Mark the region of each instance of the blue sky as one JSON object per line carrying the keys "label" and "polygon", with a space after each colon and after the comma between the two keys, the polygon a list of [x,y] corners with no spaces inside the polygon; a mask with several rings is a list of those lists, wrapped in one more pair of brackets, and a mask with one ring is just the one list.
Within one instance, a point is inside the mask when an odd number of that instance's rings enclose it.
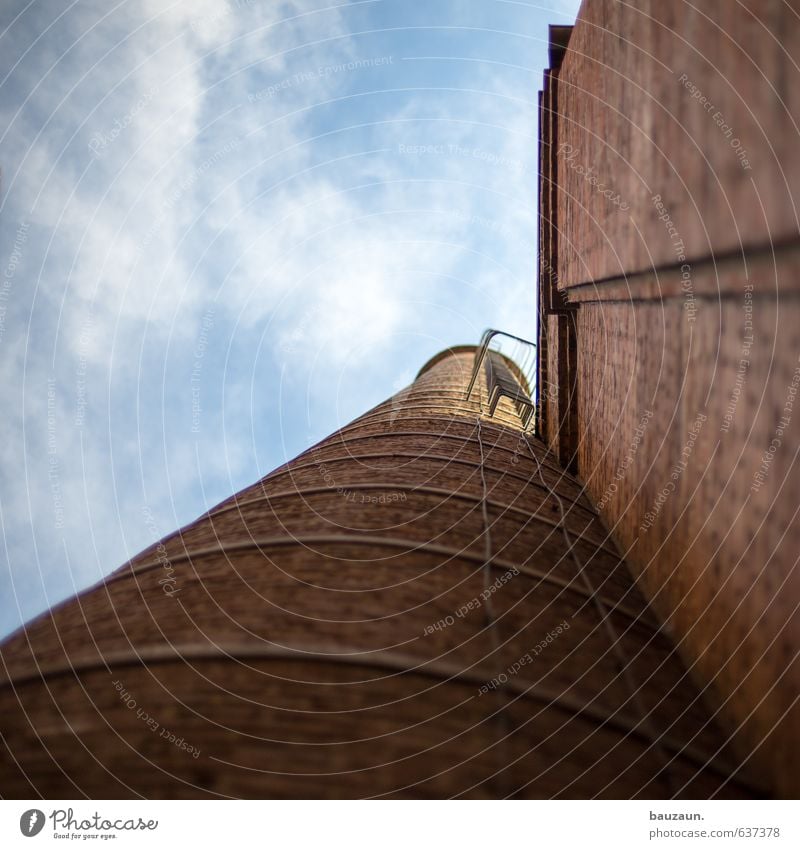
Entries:
{"label": "blue sky", "polygon": [[426,359],[447,345],[475,342],[486,325],[531,338],[535,321],[536,98],[546,60],[547,24],[573,22],[577,1],[374,0],[338,4],[321,0],[143,0],[82,3],[4,3],[0,15],[2,174],[0,193],[0,365],[4,397],[0,451],[0,635],[113,570],[152,541],[195,517],[406,385]]}

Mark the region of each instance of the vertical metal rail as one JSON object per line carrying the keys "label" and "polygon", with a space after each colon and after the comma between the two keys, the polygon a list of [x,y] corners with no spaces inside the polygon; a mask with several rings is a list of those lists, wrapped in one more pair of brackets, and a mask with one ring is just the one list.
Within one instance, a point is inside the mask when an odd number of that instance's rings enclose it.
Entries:
{"label": "vertical metal rail", "polygon": [[[485,458],[481,425],[482,399],[479,397],[479,413],[476,419],[476,431],[480,454],[479,466],[482,491],[481,498],[481,507],[484,529],[484,553],[483,576],[484,590],[486,597],[484,604],[485,623],[491,639],[493,656],[498,659],[501,647],[497,620],[491,593],[493,549],[491,534],[491,524],[488,511],[488,489],[485,474]],[[496,713],[498,730],[497,756],[500,762],[494,776],[498,797],[507,798],[511,793],[507,769],[510,762],[510,743],[512,731],[507,709],[509,699],[503,684],[496,691],[499,702]]]}
{"label": "vertical metal rail", "polygon": [[512,340],[523,346],[522,357],[514,357],[514,363],[519,370],[519,375],[514,375],[510,367],[506,366],[508,373],[508,381],[498,374],[496,385],[489,385],[490,401],[490,418],[493,414],[500,397],[507,397],[514,403],[523,422],[523,430],[526,429],[534,413],[536,401],[536,343],[494,328],[487,328],[483,333],[475,355],[469,383],[465,393],[465,401],[469,400],[477,380],[480,369],[488,354],[493,353],[504,356],[501,351],[490,351],[490,344],[494,338],[499,337]]}

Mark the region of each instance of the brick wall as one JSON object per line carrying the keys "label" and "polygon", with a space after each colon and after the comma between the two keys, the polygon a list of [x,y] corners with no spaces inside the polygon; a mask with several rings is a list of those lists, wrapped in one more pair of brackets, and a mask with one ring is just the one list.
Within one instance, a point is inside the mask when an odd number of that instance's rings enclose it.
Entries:
{"label": "brick wall", "polygon": [[798,549],[800,405],[794,398],[800,379],[800,247],[796,201],[799,194],[800,40],[796,3],[756,2],[715,4],[713,14],[685,3],[585,1],[560,67],[555,204],[559,223],[554,257],[559,289],[577,312],[577,403],[573,420],[578,432],[578,470],[644,590],[674,638],[695,681],[707,689],[739,751],[774,793],[792,796],[800,792],[798,749],[786,741],[800,739],[800,642]]}

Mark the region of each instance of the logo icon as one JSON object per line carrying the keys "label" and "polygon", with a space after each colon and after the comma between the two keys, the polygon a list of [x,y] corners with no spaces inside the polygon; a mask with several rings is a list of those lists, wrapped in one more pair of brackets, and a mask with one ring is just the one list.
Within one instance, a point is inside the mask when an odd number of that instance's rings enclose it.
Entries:
{"label": "logo icon", "polygon": [[37,835],[43,829],[45,822],[45,815],[41,810],[35,809],[29,809],[23,813],[20,819],[20,829],[23,835],[30,837]]}

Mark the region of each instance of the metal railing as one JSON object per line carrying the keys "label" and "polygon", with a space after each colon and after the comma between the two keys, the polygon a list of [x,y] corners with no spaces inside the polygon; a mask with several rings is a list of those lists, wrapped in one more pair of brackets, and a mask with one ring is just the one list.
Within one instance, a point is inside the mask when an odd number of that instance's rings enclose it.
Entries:
{"label": "metal railing", "polygon": [[[470,381],[465,394],[465,400],[469,400],[473,390],[482,364],[486,363],[486,376],[489,395],[489,415],[493,416],[498,403],[503,396],[513,401],[525,429],[531,421],[536,406],[536,370],[537,366],[536,343],[497,329],[487,328],[483,333],[475,357]],[[490,347],[492,342],[499,339],[511,342],[512,351],[502,350],[509,345]]]}

